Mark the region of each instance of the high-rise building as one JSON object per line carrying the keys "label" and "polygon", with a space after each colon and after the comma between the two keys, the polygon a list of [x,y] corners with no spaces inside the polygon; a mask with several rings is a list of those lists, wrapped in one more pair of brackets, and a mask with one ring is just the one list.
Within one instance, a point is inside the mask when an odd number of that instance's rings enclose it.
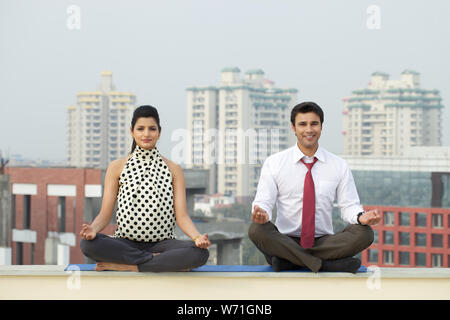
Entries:
{"label": "high-rise building", "polygon": [[101,72],[101,83],[97,91],[79,92],[77,95],[77,104],[67,107],[68,123],[68,130],[67,134],[68,142],[68,165],[76,167],[85,167],[106,168],[111,161],[125,156],[131,151],[132,139],[129,132],[132,114],[136,106],[136,97],[134,93],[116,91],[112,81],[112,72],[106,71]]}
{"label": "high-rise building", "polygon": [[259,69],[246,71],[244,79],[240,76],[240,68],[224,68],[221,73],[221,82],[219,86],[194,86],[187,88],[187,128],[189,133],[187,143],[187,166],[191,168],[201,168],[210,170],[210,189],[212,193],[220,193],[230,196],[251,196],[255,194],[262,164],[266,157],[271,154],[287,148],[295,143],[295,137],[290,128],[290,109],[295,101],[298,90],[290,88],[283,89],[274,87],[274,82],[264,78],[264,71]]}
{"label": "high-rise building", "polygon": [[407,147],[414,146],[441,146],[441,115],[443,106],[441,103],[442,99],[438,90],[421,89],[420,84],[420,74],[414,71],[408,70],[401,73],[401,80],[389,80],[389,74],[378,72],[373,73],[369,84],[366,88],[354,90],[351,97],[344,99],[343,118],[344,154],[351,155],[403,155]]}

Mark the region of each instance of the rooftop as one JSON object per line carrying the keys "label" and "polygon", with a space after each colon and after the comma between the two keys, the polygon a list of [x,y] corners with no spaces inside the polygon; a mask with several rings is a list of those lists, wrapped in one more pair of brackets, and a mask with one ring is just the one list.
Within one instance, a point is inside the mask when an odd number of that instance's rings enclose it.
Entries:
{"label": "rooftop", "polygon": [[261,69],[253,69],[249,70],[245,73],[248,74],[253,74],[264,75],[264,71]]}
{"label": "rooftop", "polygon": [[222,69],[221,72],[232,72],[239,73],[241,70],[237,67],[226,67]]}
{"label": "rooftop", "polygon": [[343,273],[279,272],[189,272],[151,273],[76,271],[64,271],[65,266],[44,265],[12,266],[0,266],[0,299],[139,299],[198,300],[202,299],[223,300],[267,299],[274,300],[326,299],[372,299],[376,300],[399,299],[429,299],[446,300],[450,298],[450,268],[375,268],[368,272],[355,274]]}

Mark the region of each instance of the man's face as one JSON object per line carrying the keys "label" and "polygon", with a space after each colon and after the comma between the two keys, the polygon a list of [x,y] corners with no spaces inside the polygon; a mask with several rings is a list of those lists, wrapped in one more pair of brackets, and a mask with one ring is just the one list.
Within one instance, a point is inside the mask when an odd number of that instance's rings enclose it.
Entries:
{"label": "man's face", "polygon": [[299,147],[303,148],[310,151],[315,151],[318,147],[318,141],[320,137],[322,128],[319,116],[313,112],[309,112],[307,113],[298,113],[295,118],[295,127],[291,124],[292,129],[297,137]]}

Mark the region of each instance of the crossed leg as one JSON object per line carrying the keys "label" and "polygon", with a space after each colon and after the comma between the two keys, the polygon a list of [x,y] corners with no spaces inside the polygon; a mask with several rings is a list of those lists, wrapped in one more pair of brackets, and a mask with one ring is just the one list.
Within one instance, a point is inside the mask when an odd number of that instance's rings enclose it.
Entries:
{"label": "crossed leg", "polygon": [[327,235],[316,239],[313,247],[307,249],[300,246],[299,238],[291,237],[280,233],[274,224],[269,222],[264,224],[252,223],[249,228],[249,237],[255,245],[265,256],[270,265],[273,257],[278,257],[286,264],[290,264],[294,267],[307,267],[314,272],[318,272],[326,261],[331,261],[351,257],[368,247],[373,241],[373,231],[369,226],[353,225],[349,225],[343,230],[333,235]]}
{"label": "crossed leg", "polygon": [[96,261],[96,270],[101,271],[106,270],[152,272],[177,271],[186,271],[204,264],[207,260],[209,256],[208,250],[197,248],[192,241],[184,241],[172,239],[165,240],[153,243],[142,243],[130,240],[110,237],[103,234],[97,234],[96,238],[92,240],[81,240],[80,245],[81,249],[86,256]]}

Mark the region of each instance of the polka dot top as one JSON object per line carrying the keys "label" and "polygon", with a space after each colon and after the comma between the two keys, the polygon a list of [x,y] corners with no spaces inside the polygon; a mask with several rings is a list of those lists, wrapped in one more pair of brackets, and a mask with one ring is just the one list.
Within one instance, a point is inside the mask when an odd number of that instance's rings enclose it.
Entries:
{"label": "polka dot top", "polygon": [[116,212],[117,228],[113,237],[123,238],[143,242],[155,242],[167,239],[174,239],[175,217],[173,205],[173,198],[172,175],[169,169],[156,148],[147,150],[137,146],[128,160],[119,178],[118,207]]}

